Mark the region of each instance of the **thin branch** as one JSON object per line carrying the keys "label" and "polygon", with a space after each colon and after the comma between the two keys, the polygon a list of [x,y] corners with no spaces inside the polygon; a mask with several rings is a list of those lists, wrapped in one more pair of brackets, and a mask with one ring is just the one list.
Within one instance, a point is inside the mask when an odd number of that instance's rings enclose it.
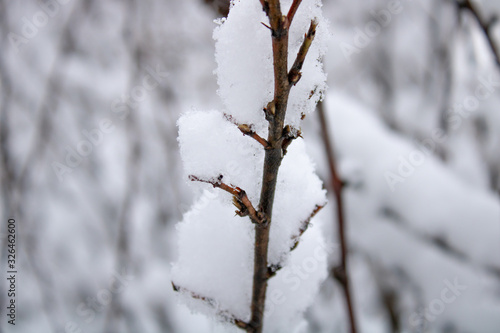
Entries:
{"label": "thin branch", "polygon": [[314,209],[310,215],[306,220],[302,222],[302,225],[297,235],[293,236],[292,239],[296,241],[295,242],[293,246],[291,247],[290,251],[293,251],[298,246],[300,239],[300,238],[303,234],[308,228],[312,219],[324,206],[325,205],[316,205]]}
{"label": "thin branch", "polygon": [[[269,146],[265,151],[261,193],[259,203],[259,210],[266,218],[266,224],[257,224],[255,230],[254,259],[254,267],[251,306],[251,319],[249,327],[245,330],[249,333],[261,333],[263,328],[264,310],[269,272],[267,256],[268,252],[270,230],[278,173],[284,154],[283,148],[284,136],[284,126],[289,94],[291,87],[288,70],[288,37],[291,20],[281,14],[280,0],[260,0],[269,19],[271,29],[273,58],[274,82],[274,97],[264,110],[268,124],[268,136],[267,141]],[[306,49],[302,52],[304,59],[312,39],[309,37]],[[301,1],[294,1],[291,7],[298,7]],[[297,8],[291,11],[291,19]]]}
{"label": "thin branch", "polygon": [[294,0],[291,6],[287,15],[287,28],[289,28],[290,27],[296,12],[302,0]]}
{"label": "thin branch", "polygon": [[391,207],[386,206],[381,208],[380,214],[386,218],[389,222],[393,223],[403,231],[415,238],[430,245],[439,250],[444,254],[460,262],[470,266],[476,270],[478,269],[492,275],[497,279],[500,279],[500,269],[497,267],[489,264],[481,263],[476,263],[473,258],[440,235],[433,234],[429,234],[412,226],[412,223],[406,220],[401,214]]}
{"label": "thin branch", "polygon": [[334,276],[340,283],[343,289],[348,311],[351,333],[356,333],[356,318],[354,310],[353,301],[350,290],[350,286],[347,263],[348,261],[348,253],[347,238],[345,232],[345,219],[343,199],[343,183],[340,178],[337,169],[335,156],[327,123],[326,115],[324,110],[323,103],[319,101],[318,106],[318,113],[320,120],[322,140],[324,144],[325,150],[328,160],[330,175],[330,186],[335,196],[336,202],[336,207],[338,231],[338,235],[341,251],[341,260],[339,265],[332,270]]}
{"label": "thin branch", "polygon": [[500,54],[496,46],[494,41],[492,27],[496,22],[498,18],[494,17],[490,20],[488,22],[483,19],[480,14],[476,6],[472,1],[468,0],[464,0],[456,2],[459,10],[468,10],[474,17],[479,25],[485,36],[487,40],[495,60],[496,65],[500,68]]}
{"label": "thin branch", "polygon": [[256,224],[266,224],[266,220],[263,214],[255,209],[247,195],[245,191],[238,187],[232,185],[228,185],[222,182],[223,175],[221,175],[215,180],[206,180],[190,174],[189,179],[192,181],[197,181],[206,183],[210,184],[215,188],[219,188],[233,195],[233,204],[239,209],[236,212],[237,215],[242,216],[249,216],[252,222]]}
{"label": "thin branch", "polygon": [[269,147],[269,143],[265,139],[260,136],[254,131],[251,128],[251,127],[245,124],[240,124],[242,125],[238,125],[238,128],[243,134],[251,137],[261,144],[264,148],[268,148]]}
{"label": "thin branch", "polygon": [[314,20],[312,20],[308,31],[305,35],[304,40],[299,50],[295,61],[288,75],[288,78],[290,85],[294,85],[300,80],[301,76],[301,71],[305,58],[315,36],[317,24]]}
{"label": "thin branch", "polygon": [[262,6],[263,10],[266,14],[267,15],[269,15],[269,5],[267,1],[268,0],[260,0],[260,2]]}
{"label": "thin branch", "polygon": [[260,23],[267,28],[272,31],[272,28],[268,25],[263,22]]}
{"label": "thin branch", "polygon": [[[290,248],[290,252],[296,249],[299,244],[300,240],[300,238],[303,234],[308,228],[312,219],[324,206],[325,205],[316,205],[314,209],[307,219],[302,222],[297,235],[295,235],[291,238],[295,241],[293,246]],[[272,265],[269,265],[268,270],[268,279],[274,276],[283,267],[280,263]]]}
{"label": "thin branch", "polygon": [[[187,289],[176,284],[172,281],[172,287],[175,292],[180,292],[188,294],[191,298],[205,302],[213,308],[217,308],[218,302],[213,298],[205,296]],[[217,316],[227,319],[233,323],[238,327],[244,329],[248,329],[246,328],[250,325],[244,321],[239,319],[235,316],[231,314],[227,311],[217,311]]]}
{"label": "thin branch", "polygon": [[224,114],[225,119],[237,126],[238,128],[243,134],[251,137],[261,144],[264,148],[269,148],[269,143],[252,129],[254,125],[240,124],[232,117],[232,116],[228,114]]}

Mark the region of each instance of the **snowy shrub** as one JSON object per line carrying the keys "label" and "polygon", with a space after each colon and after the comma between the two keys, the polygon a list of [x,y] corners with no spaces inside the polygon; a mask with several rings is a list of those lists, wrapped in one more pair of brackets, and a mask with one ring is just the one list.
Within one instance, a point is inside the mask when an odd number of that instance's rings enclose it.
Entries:
{"label": "snowy shrub", "polygon": [[200,196],[178,225],[178,261],[173,265],[172,278],[173,287],[192,310],[202,312],[251,332],[291,331],[304,325],[301,315],[313,299],[321,282],[326,276],[326,247],[318,228],[306,231],[313,217],[326,202],[325,192],[305,149],[300,133],[301,118],[314,110],[324,91],[326,78],[320,60],[325,51],[328,29],[321,13],[320,0],[290,1],[246,0],[233,2],[227,19],[221,20],[215,30],[217,70],[220,96],[225,106],[224,110],[186,112],[178,121],[180,146],[185,175],[200,192]]}

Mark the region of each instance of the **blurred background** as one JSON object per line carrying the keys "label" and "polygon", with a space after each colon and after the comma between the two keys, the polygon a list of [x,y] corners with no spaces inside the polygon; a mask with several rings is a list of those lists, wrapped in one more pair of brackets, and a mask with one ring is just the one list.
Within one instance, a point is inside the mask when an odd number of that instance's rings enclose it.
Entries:
{"label": "blurred background", "polygon": [[[6,270],[7,218],[15,217],[17,229],[17,325],[6,323],[7,283],[0,284],[0,332],[214,332],[218,326],[210,319],[192,313],[175,299],[170,280],[170,264],[176,257],[175,225],[189,208],[195,195],[182,177],[176,122],[181,113],[191,109],[223,109],[217,90],[212,32],[215,19],[227,14],[229,4],[223,0],[86,0],[0,0],[0,123],[1,247],[2,269]],[[472,1],[480,21],[464,3],[453,0],[324,0],[324,16],[330,20],[331,42],[325,62],[329,85],[324,104],[341,178],[347,183],[344,192],[354,306],[360,332],[498,332],[500,323],[500,63],[493,49],[500,50],[500,26],[494,18],[500,13],[500,4],[495,0]],[[326,280],[313,306],[306,313],[310,332],[349,332],[342,290],[333,277]],[[320,176],[327,183],[330,178],[318,117],[314,113],[304,120],[303,134]],[[330,201],[317,222],[331,243],[337,243],[334,199]],[[339,251],[331,253],[332,268],[340,261]]]}

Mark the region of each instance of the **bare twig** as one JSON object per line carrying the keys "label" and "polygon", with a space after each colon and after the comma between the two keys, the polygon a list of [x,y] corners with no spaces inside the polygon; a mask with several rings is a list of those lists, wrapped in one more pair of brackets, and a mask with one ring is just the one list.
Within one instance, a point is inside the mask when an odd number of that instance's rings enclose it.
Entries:
{"label": "bare twig", "polygon": [[355,315],[352,296],[351,297],[349,278],[347,266],[348,258],[348,250],[347,241],[345,233],[345,218],[342,192],[343,184],[339,176],[333,148],[331,144],[331,140],[326,117],[322,101],[318,105],[318,113],[320,120],[322,140],[324,144],[325,149],[328,160],[330,175],[330,187],[334,194],[336,201],[337,224],[338,228],[338,235],[341,251],[341,257],[340,264],[332,270],[333,275],[340,283],[343,289],[347,305],[347,307],[351,329],[351,333],[357,333]]}
{"label": "bare twig", "polygon": [[468,10],[474,17],[479,25],[485,36],[487,40],[495,60],[496,65],[500,68],[500,54],[496,46],[494,41],[492,27],[497,22],[497,17],[493,17],[491,20],[487,21],[482,18],[476,6],[472,1],[468,0],[464,0],[462,1],[456,1],[457,5],[460,10]]}
{"label": "bare twig", "polygon": [[304,40],[299,50],[295,61],[288,75],[288,78],[291,85],[295,85],[299,81],[301,77],[301,70],[306,56],[310,46],[314,40],[317,24],[315,21],[311,21],[311,23],[308,31],[305,35]]}
{"label": "bare twig", "polygon": [[295,249],[298,245],[300,240],[300,238],[303,234],[308,228],[312,219],[324,206],[325,205],[316,205],[313,211],[310,215],[306,220],[302,222],[302,225],[297,235],[293,236],[292,240],[296,240],[295,241],[294,245],[290,248],[291,251]]}
{"label": "bare twig", "polygon": [[[171,281],[173,290],[177,292],[182,292],[188,294],[191,298],[199,300],[205,302],[214,308],[217,308],[217,301],[210,297],[204,296],[198,293],[197,293],[175,284],[175,283]],[[238,328],[246,329],[249,325],[249,324],[226,311],[222,311],[218,310],[217,315],[226,319],[235,324]]]}
{"label": "bare twig", "polygon": [[264,148],[268,148],[269,147],[269,143],[263,138],[256,133],[256,132],[251,129],[251,127],[245,124],[240,124],[242,125],[238,125],[238,129],[244,134],[251,137],[261,144]]}
{"label": "bare twig", "polygon": [[261,144],[264,148],[268,148],[269,147],[269,143],[252,129],[252,125],[243,124],[239,124],[232,116],[228,114],[224,114],[225,119],[237,126],[238,128],[243,134],[251,137]]}
{"label": "bare twig", "polygon": [[[245,330],[249,333],[262,333],[265,300],[267,287],[267,280],[276,273],[280,266],[268,267],[267,259],[270,228],[278,171],[287,148],[293,140],[300,136],[300,131],[284,125],[289,93],[292,86],[300,80],[302,66],[310,46],[313,41],[317,24],[313,20],[289,74],[288,69],[288,36],[289,30],[301,0],[294,0],[287,15],[283,17],[279,0],[260,0],[263,10],[269,18],[269,25],[262,23],[266,28],[271,29],[273,57],[274,81],[274,97],[264,110],[268,124],[268,136],[266,140],[253,131],[250,125],[237,124],[231,118],[227,119],[236,124],[243,134],[250,136],[262,145],[265,149],[264,169],[258,210],[255,209],[246,196],[245,192],[236,187],[222,183],[221,179],[209,181],[190,176],[191,180],[195,180],[209,183],[234,195],[234,203],[238,208],[237,215],[244,215],[248,214],[255,224],[254,267],[251,306],[251,319],[249,323],[234,321],[235,325]],[[322,208],[317,206],[314,211],[299,232],[298,238],[306,230],[311,218]]]}
{"label": "bare twig", "polygon": [[[264,167],[261,192],[259,204],[259,211],[263,213],[268,223],[264,225],[256,225],[255,232],[254,259],[254,270],[251,309],[251,320],[247,332],[258,333],[262,332],[263,324],[264,309],[269,271],[267,257],[268,251],[270,227],[278,173],[284,154],[283,149],[284,135],[284,122],[287,108],[288,98],[291,86],[288,73],[288,34],[291,23],[300,1],[293,1],[290,17],[283,16],[282,14],[279,0],[261,0],[261,4],[269,19],[272,39],[274,78],[274,97],[264,110],[268,121],[268,141],[269,146],[265,151]],[[308,52],[306,48],[304,55]]]}
{"label": "bare twig", "polygon": [[297,10],[302,0],[294,0],[291,6],[287,15],[287,28],[289,28]]}
{"label": "bare twig", "polygon": [[192,181],[197,181],[206,183],[211,184],[214,188],[216,187],[221,189],[233,195],[233,202],[238,209],[239,210],[235,212],[240,216],[249,216],[252,222],[256,224],[266,224],[266,220],[261,212],[256,211],[245,191],[238,187],[232,185],[228,185],[222,182],[223,175],[221,175],[215,180],[205,180],[190,174],[189,179]]}
{"label": "bare twig", "polygon": [[[299,244],[300,240],[300,238],[303,234],[308,228],[312,219],[324,206],[322,205],[316,205],[314,209],[308,218],[302,222],[302,225],[298,231],[297,235],[294,235],[291,239],[295,241],[293,245],[290,249],[290,251],[292,251],[296,249]],[[270,265],[268,268],[268,278],[270,278],[274,276],[283,267],[280,262],[279,264]]]}

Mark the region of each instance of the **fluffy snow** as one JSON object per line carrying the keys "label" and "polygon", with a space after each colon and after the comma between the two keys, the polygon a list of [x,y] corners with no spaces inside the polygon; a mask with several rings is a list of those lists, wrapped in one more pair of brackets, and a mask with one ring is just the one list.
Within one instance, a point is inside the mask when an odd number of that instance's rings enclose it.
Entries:
{"label": "fluffy snow", "polygon": [[[268,19],[263,11],[259,1],[235,1],[227,19],[221,21],[221,25],[215,29],[217,70],[219,89],[219,94],[223,101],[226,109],[239,123],[252,124],[262,131],[267,129],[267,123],[264,117],[263,109],[273,98],[274,86],[272,48],[270,32],[261,22],[268,23]],[[320,61],[326,50],[326,43],[328,39],[328,30],[327,21],[323,19],[321,11],[321,2],[317,0],[303,0],[296,14],[289,33],[289,68],[293,63],[297,53],[312,20],[316,19],[319,23],[314,41],[310,48],[303,67],[303,77],[291,91],[286,123],[298,127],[300,123],[301,114],[307,114],[313,111],[316,104],[326,87],[326,77]],[[286,14],[292,0],[281,1],[282,7],[282,12]],[[310,99],[311,91],[316,91]]]}
{"label": "fluffy snow", "polygon": [[[257,209],[262,182],[264,147],[251,137],[243,135],[236,125],[247,124],[259,135],[266,139],[267,125],[262,109],[273,97],[273,73],[270,32],[260,23],[268,21],[258,1],[235,1],[228,17],[215,31],[217,68],[220,96],[225,106],[224,111],[192,111],[184,113],[178,121],[180,152],[184,167],[184,177],[199,180],[190,184],[202,193],[178,227],[178,259],[172,269],[172,279],[186,303],[194,310],[214,316],[223,321],[234,318],[246,321],[250,320],[250,306],[253,278],[254,227],[248,217],[242,218],[236,214],[231,195],[217,188],[207,191],[213,186],[206,182],[220,182],[243,189]],[[312,301],[322,280],[326,277],[326,251],[319,227],[307,230],[313,224],[312,213],[327,203],[321,180],[315,174],[314,165],[306,154],[304,142],[300,137],[291,144],[279,170],[271,227],[268,260],[270,265],[281,268],[269,282],[265,328],[266,332],[290,331],[305,325],[301,315]],[[303,68],[304,76],[291,91],[286,123],[299,128],[301,115],[313,111],[325,88],[326,76],[319,61],[325,50],[327,26],[321,15],[319,0],[304,0],[296,14],[290,33],[290,49],[289,64],[293,61],[313,18],[319,23],[317,33]],[[282,9],[285,14],[292,1],[283,1]],[[298,246],[290,252],[299,240]]]}

